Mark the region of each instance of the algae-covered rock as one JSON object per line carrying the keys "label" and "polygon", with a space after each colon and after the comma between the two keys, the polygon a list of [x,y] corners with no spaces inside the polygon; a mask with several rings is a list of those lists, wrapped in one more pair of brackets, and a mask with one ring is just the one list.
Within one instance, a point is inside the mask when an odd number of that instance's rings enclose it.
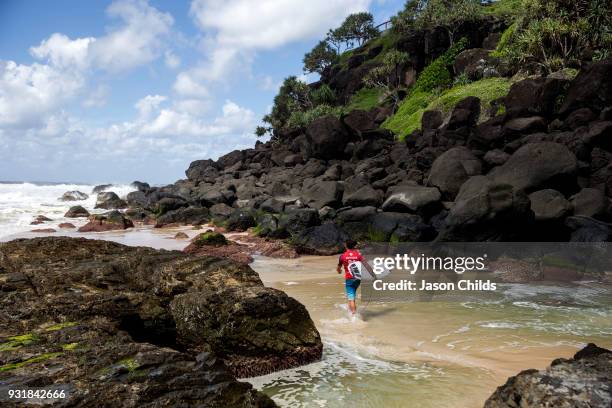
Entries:
{"label": "algae-covered rock", "polygon": [[273,402],[244,383],[235,382],[234,375],[257,375],[314,361],[321,357],[321,343],[319,335],[305,308],[281,291],[264,287],[258,275],[250,267],[223,258],[190,256],[180,252],[131,247],[104,241],[58,237],[11,241],[0,245],[0,384],[9,382],[19,388],[27,385],[34,378],[42,385],[63,384],[70,388],[69,406],[226,406],[263,407],[274,406]]}

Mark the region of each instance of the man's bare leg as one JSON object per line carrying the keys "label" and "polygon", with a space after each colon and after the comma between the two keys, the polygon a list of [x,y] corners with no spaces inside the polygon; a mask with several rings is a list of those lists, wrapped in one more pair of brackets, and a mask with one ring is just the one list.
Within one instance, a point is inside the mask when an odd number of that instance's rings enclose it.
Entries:
{"label": "man's bare leg", "polygon": [[349,300],[348,302],[349,308],[351,312],[353,315],[356,314],[356,304],[354,300]]}

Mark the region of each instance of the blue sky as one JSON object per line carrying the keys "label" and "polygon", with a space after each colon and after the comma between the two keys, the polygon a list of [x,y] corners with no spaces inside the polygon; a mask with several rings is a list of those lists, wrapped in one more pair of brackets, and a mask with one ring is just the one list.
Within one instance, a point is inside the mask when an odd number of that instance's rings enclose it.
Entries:
{"label": "blue sky", "polygon": [[30,0],[2,0],[0,4],[0,180],[24,181],[127,182],[138,179],[158,184],[172,182],[182,177],[191,160],[216,157],[237,148],[252,147],[256,139],[252,131],[269,108],[283,77],[302,74],[301,58],[329,29],[336,26],[351,12],[370,10],[378,23],[384,21],[402,7],[403,0],[194,0],[190,1],[132,0],[100,1],[56,0],[49,2]]}

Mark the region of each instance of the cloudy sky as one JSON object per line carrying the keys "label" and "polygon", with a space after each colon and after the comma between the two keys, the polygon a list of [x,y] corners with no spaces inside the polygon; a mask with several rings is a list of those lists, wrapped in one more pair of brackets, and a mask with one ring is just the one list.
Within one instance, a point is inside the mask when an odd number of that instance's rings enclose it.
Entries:
{"label": "cloudy sky", "polygon": [[332,27],[336,26],[351,12],[370,10],[378,21],[384,21],[402,6],[404,0],[149,0],[57,0],[45,2],[32,0],[1,0],[0,5],[0,181],[128,182],[137,179],[157,183],[168,183],[184,176],[184,171],[191,160],[216,157],[237,148],[252,147],[256,139],[252,131],[267,111],[282,80],[289,75],[301,75],[301,57]]}

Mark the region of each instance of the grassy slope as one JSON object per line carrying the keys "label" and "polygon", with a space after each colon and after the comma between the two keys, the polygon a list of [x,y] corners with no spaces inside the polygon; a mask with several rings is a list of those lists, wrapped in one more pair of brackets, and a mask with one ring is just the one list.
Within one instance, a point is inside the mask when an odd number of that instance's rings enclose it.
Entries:
{"label": "grassy slope", "polygon": [[347,112],[358,109],[369,110],[377,106],[379,103],[380,98],[382,94],[382,90],[377,88],[363,88],[351,97],[350,102],[346,108]]}
{"label": "grassy slope", "polygon": [[412,92],[402,103],[397,112],[383,123],[383,127],[392,131],[402,140],[415,130],[420,129],[422,113],[428,110],[441,110],[445,116],[450,112],[455,104],[462,99],[468,96],[476,96],[480,98],[482,111],[481,118],[482,120],[486,119],[486,112],[491,101],[498,98],[506,95],[512,83],[510,79],[504,78],[489,78],[463,85],[457,85],[437,95],[433,93],[417,92]]}

